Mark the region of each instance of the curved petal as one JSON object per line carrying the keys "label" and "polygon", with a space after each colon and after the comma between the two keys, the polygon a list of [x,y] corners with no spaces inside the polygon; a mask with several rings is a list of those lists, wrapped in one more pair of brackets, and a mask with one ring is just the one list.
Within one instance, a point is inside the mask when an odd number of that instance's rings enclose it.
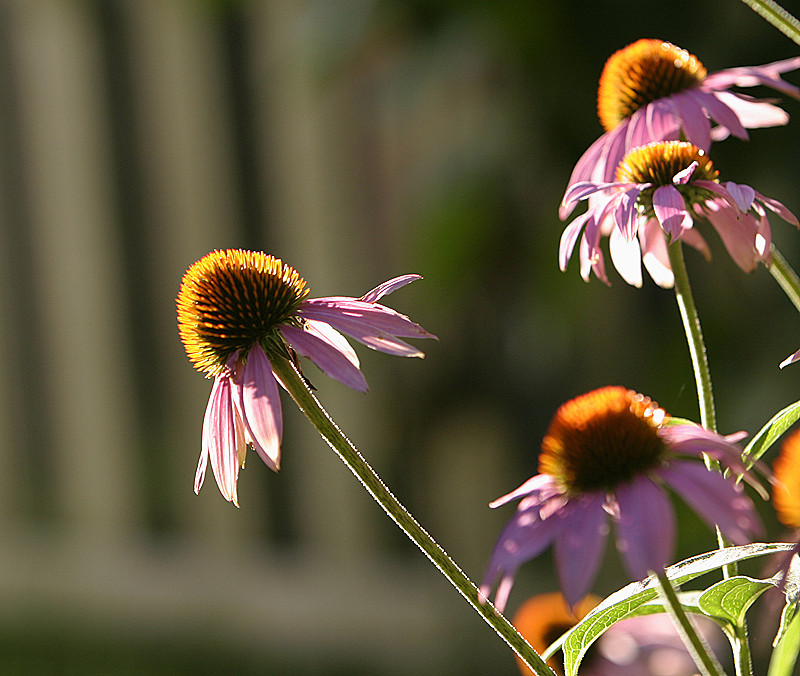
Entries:
{"label": "curved petal", "polygon": [[749,129],[779,126],[783,126],[787,124],[790,118],[789,114],[781,108],[767,101],[755,99],[738,93],[723,91],[717,91],[714,96],[722,103],[734,112],[743,127]]}
{"label": "curved petal", "polygon": [[748,134],[735,112],[718,97],[716,92],[711,91],[707,92],[700,89],[693,90],[689,89],[686,93],[697,101],[696,102],[703,107],[711,118],[730,133],[739,138],[744,140],[748,140]]}
{"label": "curved petal", "polygon": [[737,207],[741,212],[745,213],[749,211],[755,197],[755,190],[750,186],[743,184],[737,184],[731,181],[727,181],[724,185],[733,198]]}
{"label": "curved petal", "polygon": [[657,188],[653,194],[652,201],[655,215],[668,235],[673,238],[679,238],[684,230],[691,228],[693,224],[693,220],[687,210],[683,196],[674,186],[664,185]]}
{"label": "curved petal", "polygon": [[377,301],[381,298],[414,281],[422,279],[422,276],[417,274],[406,274],[389,280],[369,291],[360,298],[361,301],[373,303]]}
{"label": "curved petal", "polygon": [[711,141],[711,126],[707,116],[699,104],[684,91],[670,96],[669,98],[681,122],[681,126],[688,140],[708,153]]}
{"label": "curved petal", "polygon": [[[237,484],[239,467],[237,445],[235,414],[232,396],[230,378],[226,376],[217,376],[215,380],[204,419],[203,440],[204,453],[207,452],[219,490],[225,499],[232,502],[238,507]],[[199,489],[196,476],[196,489]]]}
{"label": "curved petal", "polygon": [[764,224],[751,213],[743,214],[732,208],[721,200],[715,199],[706,202],[703,209],[704,215],[717,231],[728,252],[740,268],[746,272],[752,272],[764,257],[764,253],[759,251],[757,238],[758,234],[764,237]]}
{"label": "curved petal", "polygon": [[707,76],[703,83],[704,88],[722,89],[732,86],[749,87],[762,85],[770,87],[795,98],[800,98],[800,89],[781,79],[779,74],[800,68],[800,57],[790,58],[759,66],[736,67],[716,72]]}
{"label": "curved petal", "polygon": [[[671,269],[665,235],[660,225],[656,220],[651,218],[646,223],[644,227],[640,229],[640,237],[642,252],[642,260],[646,269],[655,283],[663,288],[672,288],[674,284],[674,275]],[[690,230],[686,232],[691,234],[695,230]]]}
{"label": "curved petal", "polygon": [[645,476],[639,476],[630,483],[621,485],[616,488],[615,495],[619,513],[615,524],[618,548],[628,571],[635,580],[642,580],[652,571],[661,571],[674,556],[675,530],[675,515],[669,500],[662,489],[654,484],[652,480]]}
{"label": "curved petal", "polygon": [[771,198],[765,196],[757,191],[755,191],[755,195],[759,202],[760,202],[771,211],[775,213],[785,221],[800,228],[800,223],[797,217],[780,202]]}
{"label": "curved petal", "polygon": [[578,238],[587,220],[594,215],[592,209],[577,217],[565,227],[560,239],[559,250],[559,265],[561,272],[565,271],[573,251]]}
{"label": "curved petal", "polygon": [[[779,366],[781,369],[787,366],[800,360],[800,349],[794,353],[781,362]],[[202,455],[201,458],[202,461]]]}
{"label": "curved petal", "polygon": [[240,375],[233,379],[234,399],[244,424],[247,440],[252,443],[254,449],[268,467],[277,472],[280,466],[280,457],[282,434],[282,408],[277,384],[267,355],[258,344],[250,349],[245,367]]}
{"label": "curved petal", "polygon": [[555,542],[555,554],[561,589],[570,607],[574,607],[588,592],[600,566],[608,533],[608,515],[604,509],[605,495],[600,492],[586,494],[577,499],[571,500],[563,518],[563,523]]}
{"label": "curved petal", "polygon": [[614,229],[609,236],[609,251],[615,267],[619,273],[627,283],[641,289],[642,283],[641,262],[642,258],[638,239],[627,240],[618,229]]}
{"label": "curved petal", "polygon": [[343,336],[327,324],[313,320],[307,320],[305,330],[285,325],[281,326],[281,331],[287,341],[299,354],[312,360],[323,373],[360,392],[366,392],[368,388],[366,381],[359,367],[359,362],[352,348]]}
{"label": "curved petal", "polygon": [[524,497],[532,497],[537,500],[545,500],[550,498],[561,492],[557,486],[553,476],[546,474],[538,474],[525,482],[516,489],[493,501],[489,504],[490,508],[496,508],[506,504],[511,501]]}
{"label": "curved petal", "polygon": [[752,502],[744,493],[741,485],[736,485],[733,480],[725,478],[717,472],[706,468],[701,462],[677,461],[659,469],[655,472],[674,489],[683,499],[712,529],[717,526],[730,541],[738,545],[746,544],[762,533],[763,529]]}
{"label": "curved petal", "polygon": [[521,564],[535,557],[547,548],[559,533],[563,523],[563,509],[550,509],[549,501],[555,501],[560,507],[564,501],[560,495],[547,500],[531,500],[519,508],[502,532],[495,546],[481,586],[481,593],[486,596],[499,578],[503,575],[504,585],[504,592],[496,598],[496,604],[501,613],[513,580],[513,576]]}

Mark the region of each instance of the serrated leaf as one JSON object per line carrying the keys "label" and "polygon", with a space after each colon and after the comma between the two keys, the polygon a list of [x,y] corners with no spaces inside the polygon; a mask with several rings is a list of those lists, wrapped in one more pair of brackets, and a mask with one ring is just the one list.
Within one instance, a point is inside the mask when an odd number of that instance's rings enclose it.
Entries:
{"label": "serrated leaf", "polygon": [[800,417],[800,400],[786,407],[773,416],[751,440],[744,449],[743,456],[749,466],[761,457],[783,433],[787,431]]}
{"label": "serrated leaf", "polygon": [[736,576],[719,582],[711,586],[700,595],[698,605],[704,614],[731,622],[735,626],[741,626],[746,612],[750,605],[765,591],[776,584],[775,581],[755,579],[744,576]]}
{"label": "serrated leaf", "polygon": [[[636,610],[657,597],[657,580],[653,575],[644,580],[630,584],[607,598],[568,633],[563,642],[562,649],[564,653],[565,670],[566,676],[575,676],[581,661],[589,647],[609,626],[626,617],[633,616]],[[678,585],[734,562],[792,549],[792,544],[780,543],[758,543],[736,547],[731,547],[695,556],[665,569],[668,579]]]}

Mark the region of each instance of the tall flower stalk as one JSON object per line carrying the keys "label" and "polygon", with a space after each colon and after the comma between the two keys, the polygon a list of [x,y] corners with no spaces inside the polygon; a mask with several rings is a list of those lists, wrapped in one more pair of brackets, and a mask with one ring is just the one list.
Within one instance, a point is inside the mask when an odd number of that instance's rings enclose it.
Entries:
{"label": "tall flower stalk", "polygon": [[365,489],[397,525],[419,548],[465,599],[537,676],[554,676],[554,673],[507,619],[487,600],[479,592],[477,587],[440,545],[434,540],[392,493],[374,470],[330,417],[311,391],[295,364],[286,359],[273,359],[272,368],[294,401],[337,455],[357,478]]}

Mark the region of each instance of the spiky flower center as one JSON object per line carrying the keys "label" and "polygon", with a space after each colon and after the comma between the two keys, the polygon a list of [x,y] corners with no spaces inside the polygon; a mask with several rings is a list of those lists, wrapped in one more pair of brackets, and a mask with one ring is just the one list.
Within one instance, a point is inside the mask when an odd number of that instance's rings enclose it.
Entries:
{"label": "spiky flower center", "polygon": [[800,433],[794,432],[784,443],[779,456],[774,463],[773,468],[775,483],[773,490],[773,503],[779,520],[785,525],[791,528],[800,528]]}
{"label": "spiky flower center", "polygon": [[678,141],[663,141],[650,143],[632,150],[622,160],[616,170],[616,180],[623,183],[653,184],[655,187],[674,184],[674,177],[682,171],[689,168],[693,162],[697,162],[697,166],[692,174],[691,181],[701,180],[714,181],[718,180],[718,172],[704,151],[691,143]]}
{"label": "spiky flower center", "polygon": [[700,61],[690,53],[668,42],[652,39],[642,39],[612,54],[606,63],[601,75],[598,92],[598,117],[605,130],[609,131],[640,108],[653,101],[676,93],[698,84],[705,79],[707,71]]}
{"label": "spiky flower center", "polygon": [[658,466],[664,458],[667,448],[658,431],[666,417],[666,413],[647,397],[621,387],[606,387],[588,393],[567,402],[559,408],[544,438],[539,459],[539,472],[556,476],[568,494],[575,495],[588,491],[605,490],[613,491],[614,487]]}
{"label": "spiky flower center", "polygon": [[197,369],[213,376],[221,371],[230,357],[238,350],[243,355],[256,343],[264,344],[274,339],[278,325],[295,322],[294,314],[301,302],[308,294],[305,281],[295,270],[278,259],[264,253],[241,250],[212,251],[192,265],[184,275],[176,302],[177,306],[179,333],[189,358]]}

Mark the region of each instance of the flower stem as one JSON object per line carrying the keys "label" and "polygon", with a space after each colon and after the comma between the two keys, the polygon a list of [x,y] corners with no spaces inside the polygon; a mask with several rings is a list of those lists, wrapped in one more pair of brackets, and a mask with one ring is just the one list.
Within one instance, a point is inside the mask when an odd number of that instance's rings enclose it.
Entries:
{"label": "flower stem", "polygon": [[271,356],[272,368],[295,402],[325,440],[358,479],[366,490],[405,533],[421,550],[478,613],[529,667],[537,676],[555,676],[553,671],[518,632],[512,624],[487,600],[481,597],[476,586],[450,557],[419,524],[410,513],[389,490],[377,474],[330,417],[309,388],[295,365],[285,358]]}
{"label": "flower stem", "polygon": [[800,23],[797,19],[775,2],[772,0],[741,0],[759,14],[774,26],[797,43],[800,44]]}
{"label": "flower stem", "polygon": [[677,301],[687,339],[691,359],[697,388],[700,413],[700,421],[702,426],[712,431],[716,431],[716,422],[714,400],[705,346],[698,316],[692,294],[684,259],[681,240],[678,240],[668,245],[669,258],[675,279],[674,286]]}
{"label": "flower stem", "polygon": [[789,299],[800,312],[800,279],[786,260],[773,244],[771,251],[772,263],[765,265],[769,271],[781,287]]}
{"label": "flower stem", "polygon": [[656,573],[658,584],[658,593],[665,609],[670,616],[677,631],[700,672],[704,676],[720,676],[724,673],[721,667],[695,629],[685,612],[670,581],[667,577],[665,571],[661,570]]}

